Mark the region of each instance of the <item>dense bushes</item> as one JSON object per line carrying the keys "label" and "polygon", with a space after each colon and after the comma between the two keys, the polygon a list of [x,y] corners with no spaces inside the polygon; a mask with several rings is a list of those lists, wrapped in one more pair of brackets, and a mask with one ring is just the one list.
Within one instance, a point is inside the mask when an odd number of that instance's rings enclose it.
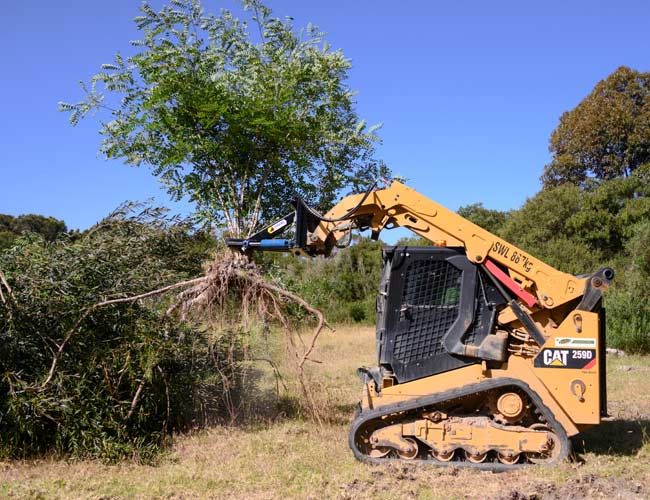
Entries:
{"label": "dense bushes", "polygon": [[608,317],[608,342],[617,347],[630,352],[650,353],[650,291],[647,286],[650,281],[650,219],[632,226],[633,234],[625,245],[625,258],[618,259],[619,283],[608,294],[606,302]]}
{"label": "dense bushes", "polygon": [[[277,256],[264,263],[268,273],[272,278],[300,295],[312,305],[323,311],[328,321],[332,323],[375,323],[375,301],[382,268],[381,243],[360,237],[352,246],[338,251],[333,258],[297,259],[291,256]],[[293,310],[296,315],[304,314],[299,310]]]}
{"label": "dense bushes", "polygon": [[25,235],[0,257],[0,268],[6,277],[0,304],[0,363],[3,376],[0,385],[0,457],[21,457],[52,451],[83,457],[88,456],[111,460],[127,455],[148,460],[171,431],[201,425],[221,412],[236,386],[242,355],[236,334],[213,332],[183,324],[165,315],[165,300],[160,298],[96,307],[102,301],[138,294],[200,272],[210,240],[192,233],[185,225],[162,219],[158,213],[145,212],[136,217],[116,214],[72,242],[64,238],[49,243],[36,234]]}

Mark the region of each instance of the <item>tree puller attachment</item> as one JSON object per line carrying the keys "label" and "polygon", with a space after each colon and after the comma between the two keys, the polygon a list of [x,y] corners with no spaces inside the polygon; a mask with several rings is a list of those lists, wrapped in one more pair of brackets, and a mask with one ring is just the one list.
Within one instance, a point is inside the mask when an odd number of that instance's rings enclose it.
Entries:
{"label": "tree puller attachment", "polygon": [[[383,271],[377,299],[377,366],[358,368],[364,391],[349,435],[349,445],[358,460],[374,463],[397,459],[496,470],[517,468],[530,464],[556,464],[571,455],[571,437],[599,423],[607,413],[605,369],[605,312],[601,297],[614,277],[614,271],[606,267],[583,277],[563,273],[395,180],[384,189],[376,189],[377,182],[365,193],[344,198],[323,216],[298,199],[294,203],[295,210],[247,239],[228,239],[227,246],[246,252],[257,250],[285,251],[307,256],[327,255],[347,240],[352,229],[370,229],[375,240],[383,229],[406,227],[435,245],[383,247]],[[293,238],[276,238],[293,227]]]}

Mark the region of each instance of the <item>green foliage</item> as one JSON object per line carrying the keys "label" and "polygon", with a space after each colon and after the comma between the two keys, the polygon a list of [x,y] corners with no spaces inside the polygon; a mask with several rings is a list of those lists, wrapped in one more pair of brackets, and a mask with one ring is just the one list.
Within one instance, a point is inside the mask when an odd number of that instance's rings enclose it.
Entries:
{"label": "green foliage", "polygon": [[549,148],[553,156],[551,163],[545,167],[542,178],[545,188],[554,187],[566,182],[586,187],[592,182],[628,176],[644,165],[650,165],[650,73],[641,73],[626,67],[621,67],[597,84],[593,90],[577,107],[561,116],[559,125],[551,135]]}
{"label": "green foliage", "polygon": [[[213,332],[190,326],[165,315],[166,299],[159,298],[95,307],[100,302],[142,293],[199,273],[204,241],[195,246],[191,228],[182,222],[164,217],[158,210],[147,209],[134,215],[130,207],[120,210],[75,240],[60,238],[50,243],[32,232],[25,235],[0,256],[0,269],[4,272],[12,291],[4,287],[0,309],[0,364],[3,375],[0,385],[0,451],[4,457],[26,457],[47,452],[112,461],[124,456],[149,461],[172,431],[201,425],[221,412],[231,390],[236,390],[242,352],[241,337],[235,332]],[[187,247],[195,250],[186,255]]]}
{"label": "green foliage", "polygon": [[14,242],[17,238],[16,234],[10,231],[0,231],[0,251],[8,248],[12,246]]}
{"label": "green foliage", "polygon": [[648,293],[639,293],[639,290],[624,286],[618,286],[609,291],[606,299],[607,313],[607,344],[630,353],[645,354],[650,353],[650,309]]}
{"label": "green foliage", "polygon": [[501,236],[557,268],[573,273],[583,273],[595,270],[609,262],[615,262],[622,253],[626,242],[634,233],[634,225],[650,217],[650,184],[642,169],[629,177],[605,181],[588,192],[570,183],[544,190],[528,200],[520,209],[511,213],[501,230]]}
{"label": "green foliage", "polygon": [[621,262],[619,282],[608,294],[606,303],[608,316],[607,317],[608,341],[613,345],[629,352],[638,353],[650,353],[650,291],[647,285],[650,280],[650,247],[648,243],[650,239],[650,217],[632,227],[632,235],[626,244],[625,257]]}
{"label": "green foliage", "polygon": [[0,214],[0,251],[12,246],[18,236],[25,232],[32,232],[40,235],[47,241],[53,241],[58,237],[68,232],[67,228],[64,222],[55,218],[32,214],[23,215],[16,217],[5,214]]}
{"label": "green foliage", "polygon": [[330,206],[342,189],[364,187],[386,168],[371,161],[376,127],[367,128],[354,111],[353,93],[345,82],[351,63],[340,50],[332,51],[318,28],[310,24],[298,33],[289,18],[279,20],[258,0],[242,0],[242,20],[225,9],[217,16],[205,13],[199,0],[174,0],[156,13],[145,1],[135,22],[143,37],[131,43],[141,51],[126,59],[118,53],[113,64],[104,64],[88,86],[81,84],[86,98],[76,104],[60,103],[60,109],[69,113],[72,125],[92,111],[107,111],[110,119],[102,124],[102,152],[108,157],[122,158],[132,165],[148,164],[174,197],[189,196],[205,219],[224,223],[232,237],[251,235],[260,220],[277,219],[295,193],[322,209]]}
{"label": "green foliage", "polygon": [[[297,259],[290,257],[277,257],[275,267],[270,272],[273,277],[289,289],[293,290],[310,303],[324,312],[327,320],[332,323],[375,323],[375,301],[382,269],[381,247],[383,243],[361,238],[347,248],[341,249],[332,259]],[[295,314],[302,314],[299,310]]]}
{"label": "green foliage", "polygon": [[466,219],[494,234],[499,235],[508,217],[509,213],[491,209],[486,209],[482,203],[475,203],[458,208],[457,213]]}
{"label": "green foliage", "polygon": [[545,190],[528,199],[520,209],[512,212],[502,229],[500,236],[549,264],[566,272],[581,273],[592,271],[597,266],[602,265],[602,254],[598,248],[591,248],[578,238],[573,227],[569,222],[574,215],[580,212],[585,194],[578,187],[568,184],[554,189]]}

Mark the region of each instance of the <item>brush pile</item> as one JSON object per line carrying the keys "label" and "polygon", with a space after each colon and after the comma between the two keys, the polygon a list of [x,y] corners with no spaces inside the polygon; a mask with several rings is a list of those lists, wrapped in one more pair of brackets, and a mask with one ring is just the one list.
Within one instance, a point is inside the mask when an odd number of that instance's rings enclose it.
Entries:
{"label": "brush pile", "polygon": [[[297,296],[265,281],[257,267],[243,256],[225,251],[214,256],[209,267],[203,271],[201,265],[209,250],[206,240],[182,223],[149,208],[134,216],[132,207],[126,207],[81,236],[48,242],[34,235],[23,236],[12,249],[0,254],[0,429],[0,458],[23,458],[52,452],[67,456],[100,458],[109,462],[128,456],[140,461],[151,461],[172,432],[201,427],[224,418],[236,419],[242,392],[242,381],[249,365],[247,347],[249,330],[256,321],[280,324],[296,366],[307,409],[318,421],[320,417],[304,376],[304,368],[324,324],[323,315]],[[298,304],[317,318],[312,338],[304,345],[286,317],[288,304]]]}

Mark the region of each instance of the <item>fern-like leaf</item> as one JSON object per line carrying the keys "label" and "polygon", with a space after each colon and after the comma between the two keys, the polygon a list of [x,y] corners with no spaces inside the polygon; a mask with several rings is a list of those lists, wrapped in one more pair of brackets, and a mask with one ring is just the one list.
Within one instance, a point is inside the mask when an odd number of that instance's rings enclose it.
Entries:
{"label": "fern-like leaf", "polygon": [[78,105],[61,101],[57,103],[59,112],[60,111],[65,112],[75,111],[74,110],[78,109]]}

